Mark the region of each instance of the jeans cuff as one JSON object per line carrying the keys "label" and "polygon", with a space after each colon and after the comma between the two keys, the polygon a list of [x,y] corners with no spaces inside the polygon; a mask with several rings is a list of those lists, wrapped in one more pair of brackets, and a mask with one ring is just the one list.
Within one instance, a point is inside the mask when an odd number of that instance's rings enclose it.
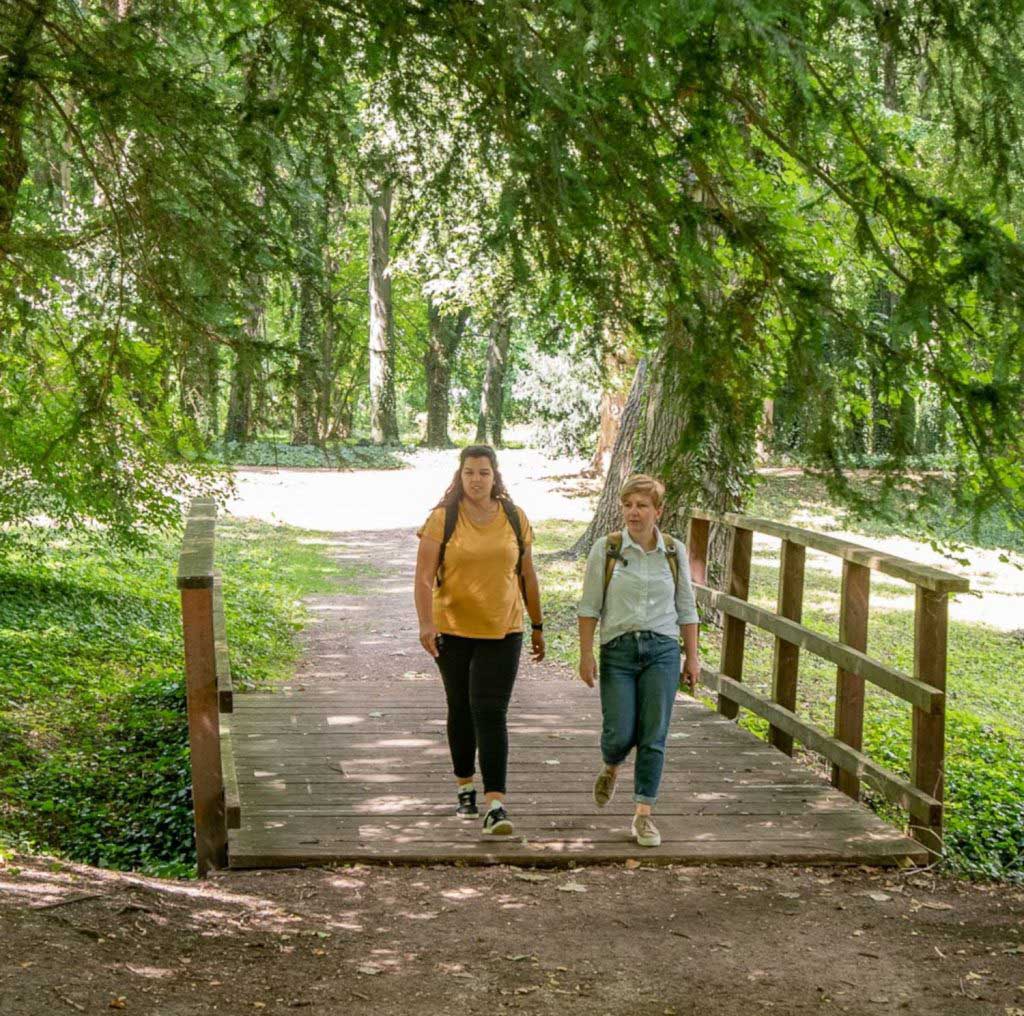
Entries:
{"label": "jeans cuff", "polygon": [[634,803],[648,805],[652,806],[656,804],[657,798],[655,797],[634,793],[633,798]]}

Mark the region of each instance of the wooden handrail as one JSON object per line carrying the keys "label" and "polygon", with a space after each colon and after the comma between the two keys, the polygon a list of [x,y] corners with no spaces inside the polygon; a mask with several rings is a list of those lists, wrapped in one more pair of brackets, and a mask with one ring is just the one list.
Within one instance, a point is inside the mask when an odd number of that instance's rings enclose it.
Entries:
{"label": "wooden handrail", "polygon": [[220,575],[214,569],[216,505],[212,498],[196,498],[190,507],[178,566],[177,585],[181,594],[193,804],[199,876],[227,865],[228,829],[241,826],[237,784],[230,747],[230,728],[221,718],[233,711],[233,697]]}
{"label": "wooden handrail", "polygon": [[733,513],[710,513],[694,508],[690,513],[692,518],[784,539],[849,561],[937,592],[963,592],[970,588],[969,580],[935,568],[869,548],[863,545],[766,519]]}
{"label": "wooden handrail", "polygon": [[697,602],[737,618],[776,635],[786,644],[805,649],[817,656],[840,665],[844,670],[859,676],[903,699],[930,714],[940,711],[945,697],[945,692],[915,679],[872,659],[865,654],[838,641],[830,639],[765,609],[707,587],[694,584],[694,589]]}
{"label": "wooden handrail", "polygon": [[[707,683],[718,692],[720,713],[733,718],[741,706],[770,721],[769,742],[791,755],[794,738],[833,762],[833,784],[858,799],[862,777],[911,815],[911,834],[934,853],[941,853],[948,610],[949,593],[969,590],[968,579],[861,545],[788,525],[745,515],[690,510],[688,553],[698,603],[719,610],[724,617],[720,669],[706,671]],[[870,576],[872,569],[916,585],[914,666],[912,677],[867,655],[867,629]],[[866,757],[861,750],[865,680],[902,698],[912,706],[911,784]],[[836,556],[844,562],[838,640],[819,635],[801,623],[805,557],[807,547]],[[800,649],[837,664],[835,729],[832,737],[795,715]],[[756,532],[782,540],[777,611],[771,611],[748,602],[752,535]],[[745,632],[748,623],[775,634],[771,700],[742,686]],[[727,528],[730,536],[724,591],[706,585],[711,523]]]}

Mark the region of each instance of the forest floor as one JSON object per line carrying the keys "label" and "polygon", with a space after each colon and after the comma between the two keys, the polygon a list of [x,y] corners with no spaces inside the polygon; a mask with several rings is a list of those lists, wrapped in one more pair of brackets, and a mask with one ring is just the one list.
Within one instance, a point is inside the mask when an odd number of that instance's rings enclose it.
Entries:
{"label": "forest floor", "polygon": [[[279,1014],[302,1009],[326,1014],[535,1012],[739,1016],[746,1014],[893,1013],[1024,1016],[1024,888],[965,883],[936,873],[849,867],[647,867],[639,850],[636,858],[624,864],[539,872],[509,867],[346,867],[218,873],[204,882],[162,880],[39,858],[12,858],[0,863],[0,1013],[11,1016],[118,1010],[160,1016],[206,1012]],[[370,588],[309,598],[313,622],[300,637],[306,651],[291,687],[326,691],[336,680],[366,680],[383,668],[430,673],[431,663],[418,647],[409,591],[415,540],[404,518],[396,528],[355,527],[316,537],[339,562],[369,564]],[[361,503],[363,519],[400,511],[383,503],[365,474],[356,475],[349,496]],[[572,681],[567,665],[547,661],[522,666],[522,681]],[[425,512],[409,484],[399,499],[417,522]],[[310,501],[299,483],[294,493],[296,514]]]}

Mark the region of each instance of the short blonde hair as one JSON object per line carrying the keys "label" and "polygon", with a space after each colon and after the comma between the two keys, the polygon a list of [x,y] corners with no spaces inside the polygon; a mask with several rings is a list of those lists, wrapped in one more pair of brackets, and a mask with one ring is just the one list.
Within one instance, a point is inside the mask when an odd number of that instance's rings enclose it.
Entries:
{"label": "short blonde hair", "polygon": [[620,501],[624,501],[629,495],[638,494],[649,497],[655,508],[661,508],[664,501],[665,487],[662,482],[646,474],[632,474],[624,483],[620,491]]}

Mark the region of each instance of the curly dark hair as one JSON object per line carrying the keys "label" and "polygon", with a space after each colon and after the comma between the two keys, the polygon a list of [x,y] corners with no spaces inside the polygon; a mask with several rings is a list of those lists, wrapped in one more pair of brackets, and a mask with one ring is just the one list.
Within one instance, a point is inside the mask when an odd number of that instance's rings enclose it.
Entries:
{"label": "curly dark hair", "polygon": [[495,450],[490,445],[469,445],[460,451],[459,465],[455,472],[452,480],[445,492],[435,507],[446,507],[450,504],[457,503],[463,498],[464,492],[461,480],[461,471],[467,459],[471,457],[475,458],[486,457],[490,462],[494,476],[494,481],[491,493],[492,500],[507,500],[511,502],[511,497],[505,485],[498,468]]}

